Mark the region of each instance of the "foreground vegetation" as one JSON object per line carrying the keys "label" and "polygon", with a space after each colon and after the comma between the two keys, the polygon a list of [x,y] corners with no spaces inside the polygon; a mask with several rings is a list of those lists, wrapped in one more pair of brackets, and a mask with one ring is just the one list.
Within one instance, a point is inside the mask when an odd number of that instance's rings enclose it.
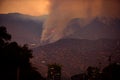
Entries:
{"label": "foreground vegetation", "polygon": [[20,46],[17,42],[13,42],[9,41],[11,40],[11,35],[7,33],[7,31],[5,27],[3,26],[1,26],[0,29],[0,80],[44,80],[44,79],[41,75],[36,69],[37,68],[32,67],[31,62],[30,64],[30,60],[33,56],[32,55],[32,50],[29,49],[27,45]]}
{"label": "foreground vegetation", "polygon": [[[32,50],[29,49],[27,45],[20,46],[17,42],[11,42],[11,35],[9,34],[4,26],[1,26],[0,29],[0,80],[46,80],[46,79],[42,77],[40,73],[36,70],[37,69],[31,66],[30,60],[33,56],[32,55]],[[71,80],[120,80],[120,63],[111,63],[110,57],[109,60],[110,64],[101,71],[100,70],[99,68],[95,67],[91,67],[91,66],[87,68],[86,72],[80,74],[74,75],[71,78]],[[61,66],[58,64],[49,64],[48,67],[48,78],[47,80],[51,79],[54,80],[60,80],[61,78]]]}

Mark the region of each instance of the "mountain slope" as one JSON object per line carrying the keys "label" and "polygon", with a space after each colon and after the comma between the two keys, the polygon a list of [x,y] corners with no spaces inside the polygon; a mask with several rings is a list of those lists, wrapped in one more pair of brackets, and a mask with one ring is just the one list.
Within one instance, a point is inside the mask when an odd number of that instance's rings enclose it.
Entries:
{"label": "mountain slope", "polygon": [[45,21],[47,18],[47,16],[40,16],[38,17],[26,15],[17,13],[11,13],[7,14],[0,14],[0,26],[5,26],[10,34],[12,35],[12,40],[15,41],[16,41],[21,44],[27,44],[25,43],[30,44],[34,44],[32,43],[37,44],[38,44],[40,40],[40,38],[42,31],[42,26]]}
{"label": "mountain slope", "polygon": [[[58,40],[57,38],[60,36],[63,36],[59,39],[68,38],[81,39],[85,39],[94,40],[103,38],[104,40],[104,38],[107,39],[120,39],[120,18],[106,17],[96,17],[91,20],[87,20],[80,18],[74,18],[69,21],[65,26],[63,30],[62,29],[61,31],[62,27],[57,29],[58,28],[51,28],[56,30],[54,31],[49,33],[49,29],[48,31],[49,35],[48,33],[48,38],[47,35],[45,40],[43,39],[44,44],[48,44],[54,42]],[[48,27],[50,28],[49,25]],[[55,27],[57,27],[56,25]]]}
{"label": "mountain slope", "polygon": [[[31,60],[34,66],[35,66],[40,69],[38,70],[44,74],[47,73],[47,67],[46,65],[50,63],[58,63],[63,65],[62,69],[62,73],[64,77],[65,76],[69,77],[74,74],[77,74],[83,71],[89,66],[95,66],[103,68],[104,67],[107,65],[108,65],[108,56],[112,54],[112,62],[120,61],[120,54],[116,53],[117,50],[120,50],[120,40],[105,39],[93,40],[88,40],[82,39],[84,40],[74,39],[63,39],[54,43],[43,46],[38,47],[33,50],[34,54],[34,58]],[[101,62],[101,65],[99,63]]]}
{"label": "mountain slope", "polygon": [[75,18],[73,19],[69,22],[67,27],[65,31],[63,31],[67,34],[70,34],[66,37],[74,38],[83,39],[93,39],[91,40],[104,38],[113,39],[120,39],[120,19],[118,18],[109,18],[101,17],[97,17],[94,19],[88,24],[83,27],[81,27],[81,23],[83,20],[79,18]]}

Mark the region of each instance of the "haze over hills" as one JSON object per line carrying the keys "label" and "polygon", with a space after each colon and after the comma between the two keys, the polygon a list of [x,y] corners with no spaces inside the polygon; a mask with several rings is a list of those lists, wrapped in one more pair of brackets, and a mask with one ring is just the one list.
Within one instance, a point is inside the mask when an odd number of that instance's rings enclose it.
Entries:
{"label": "haze over hills", "polygon": [[[66,38],[83,39],[88,39],[92,40],[104,38],[107,39],[120,39],[120,19],[118,18],[99,17],[98,17],[96,17],[96,18],[92,20],[83,27],[80,25],[85,21],[82,19],[78,18],[74,18],[68,22],[67,26],[63,31],[63,37],[61,38]],[[47,15],[43,16],[31,16],[23,14],[17,13],[10,13],[8,14],[0,14],[0,25],[6,26],[8,30],[8,31],[12,36],[13,41],[16,41],[21,44],[30,44],[35,45],[36,43],[38,47],[40,44],[40,40],[43,30],[44,32],[43,25],[48,17]],[[52,42],[54,42],[57,40],[53,40],[51,35],[54,33],[50,33],[48,37],[49,37],[48,40],[44,41],[41,45],[48,44]],[[55,31],[54,34],[56,34]]]}
{"label": "haze over hills", "polygon": [[57,26],[53,28],[52,26],[52,28],[48,28],[48,32],[46,32],[45,36],[41,36],[43,37],[42,40],[45,44],[48,44],[56,41],[63,38],[68,38],[83,39],[88,39],[92,40],[104,38],[107,39],[120,39],[120,20],[119,18],[107,17],[97,17],[89,21],[83,20],[85,19],[78,18],[74,18],[67,23],[66,28],[65,26],[63,30],[62,26],[61,28],[57,28]]}
{"label": "haze over hills", "polygon": [[83,27],[82,28],[81,24],[83,21],[82,19],[78,18],[76,18],[72,20],[69,22],[67,27],[65,31],[65,33],[69,36],[66,36],[71,38],[86,39],[90,39],[92,40],[104,38],[107,39],[120,39],[120,19],[118,18],[113,18],[101,17],[97,17],[94,19]]}
{"label": "haze over hills", "polygon": [[[100,68],[102,68],[108,65],[109,62],[108,59],[109,56],[112,55],[112,62],[116,62],[120,61],[120,53],[119,55],[120,46],[120,40],[110,39],[102,39],[96,40],[76,39],[63,39],[58,41],[54,43],[53,43],[43,46],[38,47],[33,50],[34,54],[33,53],[34,58],[32,60],[33,65],[37,67],[41,73],[45,75],[45,74],[47,71],[47,66],[45,65],[52,63],[50,64],[55,63],[62,64],[62,72],[63,76],[70,77],[71,75],[80,73],[84,71],[89,66],[96,66]],[[119,52],[115,52],[118,51],[119,51]]]}
{"label": "haze over hills", "polygon": [[[103,67],[107,65],[108,63],[108,57],[111,53],[112,55],[112,60],[113,62],[120,61],[120,54],[118,54],[120,49],[120,19],[118,18],[117,18],[97,17],[92,20],[83,27],[82,28],[81,24],[83,21],[82,19],[78,18],[74,18],[68,22],[67,26],[63,31],[63,37],[59,40],[53,40],[51,35],[52,34],[49,34],[51,37],[47,36],[50,37],[44,43],[38,44],[40,43],[40,39],[43,31],[44,30],[43,25],[46,20],[48,16],[37,16],[39,17],[32,16],[16,13],[10,13],[8,14],[0,14],[0,26],[5,26],[10,34],[12,35],[12,41],[16,41],[20,44],[26,44],[26,43],[30,45],[30,43],[32,48],[34,45],[33,54],[34,58],[31,60],[34,66],[36,66],[43,75],[46,75],[47,68],[46,64],[51,63],[58,63],[63,65],[62,73],[64,77],[65,76],[69,77],[73,74],[77,74],[83,71],[89,66],[94,66]],[[52,33],[56,34],[53,30]],[[98,63],[102,62],[101,63],[101,64]]]}
{"label": "haze over hills", "polygon": [[8,14],[0,14],[0,26],[5,26],[10,34],[12,35],[12,41],[16,41],[20,44],[22,45],[24,44],[28,44],[32,46],[38,46],[38,45],[40,42],[40,38],[41,36],[43,23],[44,23],[48,16],[47,15],[43,16],[36,16],[38,17],[34,16],[31,16],[23,14],[17,13],[10,13]]}

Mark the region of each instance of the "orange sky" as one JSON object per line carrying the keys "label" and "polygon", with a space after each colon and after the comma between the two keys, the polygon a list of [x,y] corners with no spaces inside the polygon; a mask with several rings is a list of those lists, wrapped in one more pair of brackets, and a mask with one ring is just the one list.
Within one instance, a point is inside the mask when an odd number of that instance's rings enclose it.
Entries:
{"label": "orange sky", "polygon": [[49,8],[50,4],[49,0],[0,0],[0,13],[10,13],[19,12],[20,13],[27,14],[35,16],[44,15],[49,14]]}
{"label": "orange sky", "polygon": [[[101,14],[101,12],[105,12],[103,13],[105,14],[106,12],[107,16],[109,12],[110,13],[113,15],[120,15],[118,14],[119,12],[119,7],[120,7],[119,5],[120,1],[118,0],[0,0],[0,13],[12,13],[17,12],[25,14],[33,15],[34,16],[45,15],[55,11],[52,10],[58,9],[57,7],[59,6],[60,7],[59,12],[60,12],[62,8],[63,11],[62,12],[67,9],[67,12],[71,13],[71,11],[74,12],[72,11],[76,12],[75,10],[79,11],[77,13],[82,16],[83,16],[87,13],[84,13],[88,5],[91,6],[89,5],[93,5],[89,8],[93,8],[93,9],[92,13],[97,14]],[[86,2],[86,4],[85,4],[81,2]],[[100,9],[102,6],[102,11]],[[51,6],[52,4],[52,8]],[[81,11],[82,9],[82,13]]]}

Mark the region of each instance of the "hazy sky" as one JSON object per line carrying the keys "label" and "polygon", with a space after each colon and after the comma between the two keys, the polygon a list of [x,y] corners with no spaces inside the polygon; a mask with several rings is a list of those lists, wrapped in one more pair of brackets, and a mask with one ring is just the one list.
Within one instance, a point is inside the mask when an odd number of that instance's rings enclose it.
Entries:
{"label": "hazy sky", "polygon": [[[44,28],[41,40],[44,41],[48,41],[53,42],[65,36],[64,33],[64,31],[67,26],[67,25],[71,19],[76,18],[80,18],[84,20],[84,21],[81,25],[81,27],[90,22],[93,18],[98,17],[103,17],[101,16],[108,17],[120,17],[120,0],[51,0],[50,4],[51,4],[50,12],[50,16],[44,25]],[[69,36],[69,33],[68,34]]]}
{"label": "hazy sky", "polygon": [[[71,13],[72,10],[72,12],[76,12],[76,10],[78,14],[82,16],[84,16],[89,13],[89,15],[93,15],[93,16],[97,14],[97,15],[100,14],[107,14],[107,16],[109,12],[110,15],[118,15],[120,1],[118,0],[0,0],[0,13],[4,13],[17,12],[26,14],[35,15],[35,16],[47,14],[52,13],[57,9],[58,9],[57,11],[61,12],[61,9],[63,13],[65,11],[69,12],[73,15],[76,13]],[[85,11],[87,10],[88,12],[86,13]],[[89,9],[88,7],[89,5]]]}
{"label": "hazy sky", "polygon": [[120,0],[0,0],[0,13],[10,13],[17,12],[31,15],[35,16],[44,15],[48,14],[49,16],[48,20],[45,22],[41,40],[43,41],[47,41],[49,40],[54,41],[59,39],[64,36],[64,29],[66,28],[67,24],[71,19],[76,18],[80,18],[84,19],[85,22],[82,22],[84,23],[80,25],[83,25],[88,22],[93,18],[98,17],[96,16],[115,17],[120,17]]}
{"label": "hazy sky", "polygon": [[33,15],[34,16],[45,15],[49,13],[50,3],[48,0],[0,0],[0,13],[12,13],[17,12],[25,14]]}

